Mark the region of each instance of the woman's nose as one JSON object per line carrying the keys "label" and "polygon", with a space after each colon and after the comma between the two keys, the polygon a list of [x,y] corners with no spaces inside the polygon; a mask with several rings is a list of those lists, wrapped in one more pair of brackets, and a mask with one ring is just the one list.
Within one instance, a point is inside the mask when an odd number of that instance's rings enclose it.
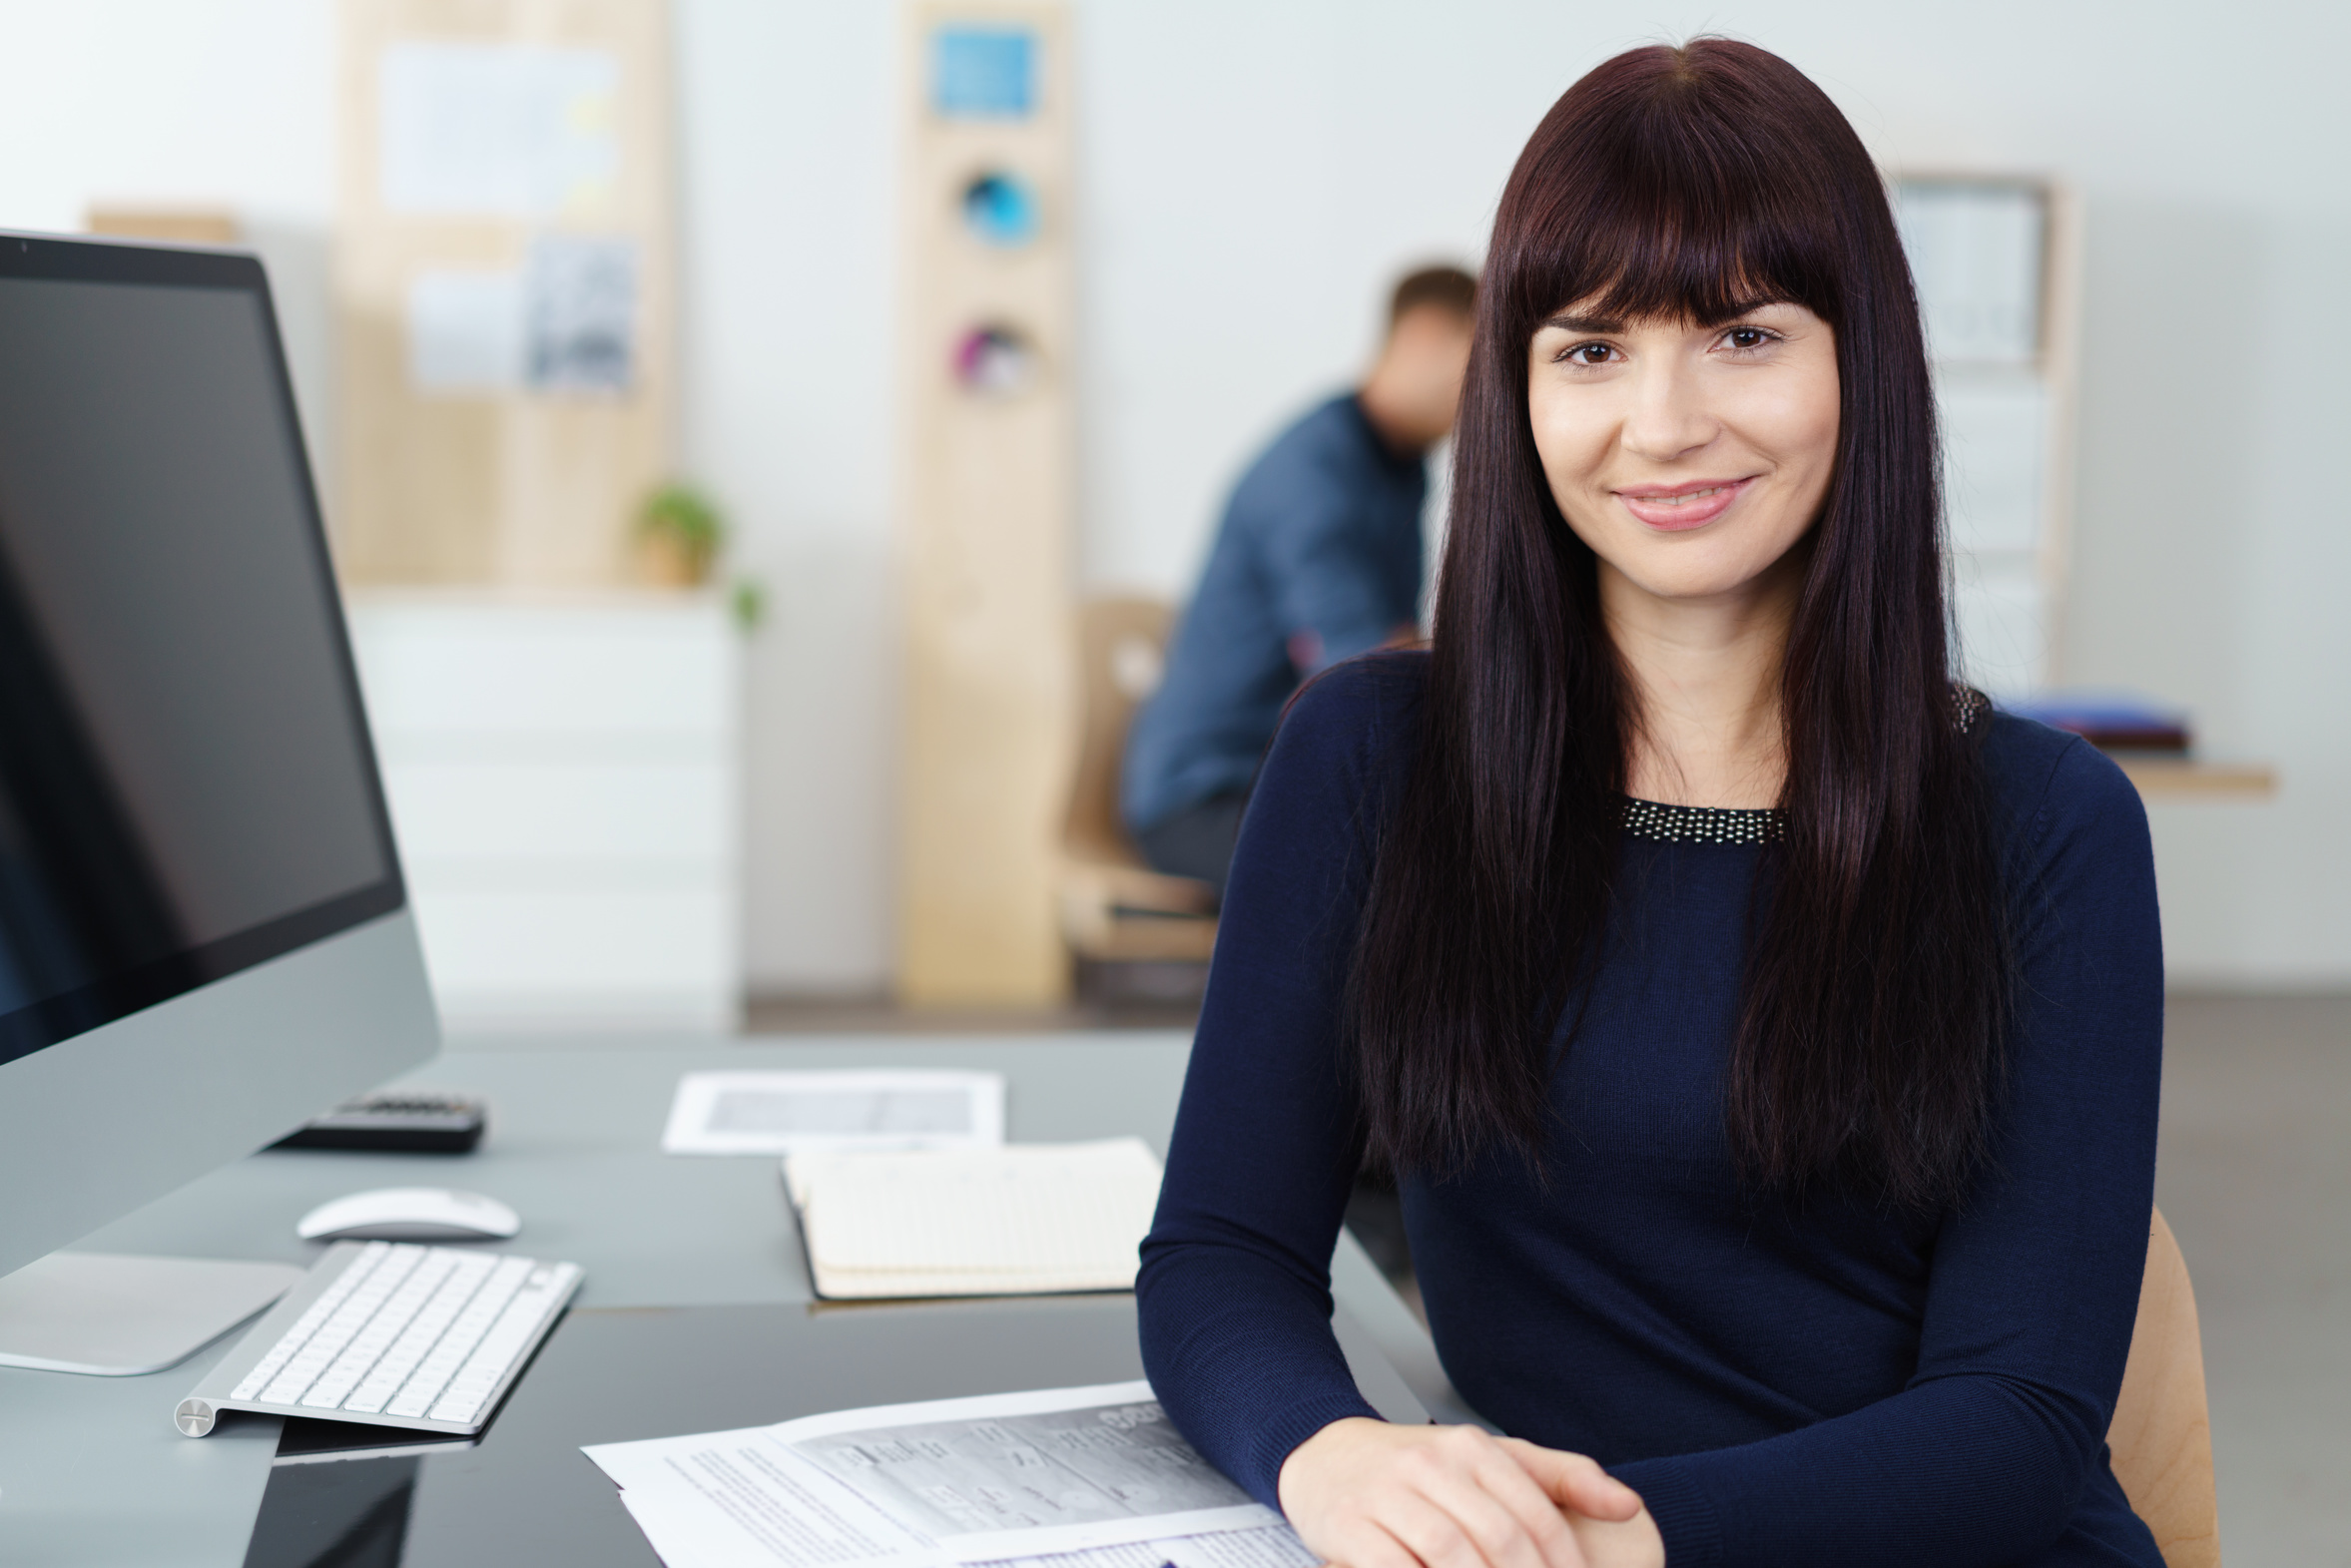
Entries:
{"label": "woman's nose", "polygon": [[1622,427],[1621,441],[1629,454],[1651,462],[1667,463],[1707,445],[1715,436],[1719,424],[1707,407],[1696,379],[1675,365],[1651,360],[1629,377],[1632,403]]}

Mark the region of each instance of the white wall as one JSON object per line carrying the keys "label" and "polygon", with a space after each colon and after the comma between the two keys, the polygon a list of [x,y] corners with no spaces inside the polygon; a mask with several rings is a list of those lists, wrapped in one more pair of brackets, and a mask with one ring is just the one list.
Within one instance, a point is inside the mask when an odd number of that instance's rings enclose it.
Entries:
{"label": "white wall", "polygon": [[[2351,414],[2331,310],[2351,244],[2350,120],[2335,65],[2351,50],[2351,9],[2319,3],[1896,6],[1841,0],[1570,6],[1544,0],[1079,0],[1083,571],[1090,584],[1182,591],[1227,482],[1275,420],[1351,372],[1373,333],[1382,286],[1399,266],[1432,256],[1475,256],[1507,165],[1541,110],[1581,71],[1620,47],[1698,28],[1732,31],[1781,51],[1823,82],[1887,162],[2045,169],[2077,183],[2087,202],[2086,309],[2076,593],[2063,644],[2068,679],[2137,685],[2190,705],[2212,750],[2276,762],[2285,784],[2274,803],[2155,807],[2172,966],[2182,980],[2254,985],[2351,983],[2351,619],[2335,609],[2351,567],[2351,494],[2332,460]],[[752,660],[752,975],[765,988],[855,988],[884,977],[889,921],[892,13],[877,0],[677,0],[687,467],[731,502],[777,611]],[[226,201],[265,221],[289,295],[309,380],[325,362],[314,259],[330,206],[329,7],[321,0],[0,0],[0,226],[71,227],[91,198]]]}

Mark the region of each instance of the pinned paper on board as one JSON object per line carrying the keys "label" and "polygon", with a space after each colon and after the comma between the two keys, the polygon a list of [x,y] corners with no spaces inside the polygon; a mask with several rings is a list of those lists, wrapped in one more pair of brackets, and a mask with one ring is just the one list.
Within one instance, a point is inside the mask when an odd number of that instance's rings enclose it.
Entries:
{"label": "pinned paper on board", "polygon": [[1036,96],[1037,39],[1032,31],[1024,27],[954,25],[938,28],[932,35],[931,105],[937,114],[948,119],[1025,119],[1034,111]]}
{"label": "pinned paper on board", "polygon": [[2032,186],[1977,181],[1913,179],[1898,183],[1896,216],[1924,314],[1931,352],[1940,360],[2012,364],[2032,364],[2041,349],[2047,211],[2042,193]]}
{"label": "pinned paper on board", "polygon": [[533,242],[524,267],[503,269],[424,268],[411,279],[405,301],[409,380],[414,391],[427,396],[479,396],[512,393],[621,393],[629,391],[635,375],[639,289],[637,246],[623,237],[548,235]]}
{"label": "pinned paper on board", "polygon": [[607,50],[452,42],[406,42],[387,47],[380,58],[378,148],[381,202],[389,213],[533,220],[608,217],[615,203],[620,169],[617,110],[621,62]]}
{"label": "pinned paper on board", "polygon": [[528,378],[533,390],[626,392],[634,375],[639,255],[635,243],[624,238],[549,235],[539,238],[532,247],[527,285]]}
{"label": "pinned paper on board", "polygon": [[1966,681],[2002,703],[2019,698],[2048,685],[2051,644],[2049,620],[2050,594],[2034,572],[2019,570],[1985,569],[1963,573],[1956,587],[1954,611]]}
{"label": "pinned paper on board", "polygon": [[524,383],[527,359],[522,275],[516,270],[434,269],[419,270],[410,280],[405,299],[405,323],[410,385],[421,394],[442,396],[494,395],[519,389]]}
{"label": "pinned paper on board", "polygon": [[2039,550],[2043,539],[2044,457],[2049,409],[2048,391],[2038,377],[2011,372],[2000,375],[1939,376],[1938,395],[1942,426],[1947,514],[1952,544],[1962,551],[2023,554]]}

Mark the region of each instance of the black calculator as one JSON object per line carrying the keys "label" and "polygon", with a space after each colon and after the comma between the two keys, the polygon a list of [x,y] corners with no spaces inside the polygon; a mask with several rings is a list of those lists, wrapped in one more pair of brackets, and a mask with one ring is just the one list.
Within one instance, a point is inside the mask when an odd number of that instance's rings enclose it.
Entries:
{"label": "black calculator", "polygon": [[481,1102],[455,1096],[396,1091],[369,1095],[335,1107],[275,1144],[272,1148],[450,1154],[470,1153],[479,1143],[486,1127],[486,1106]]}

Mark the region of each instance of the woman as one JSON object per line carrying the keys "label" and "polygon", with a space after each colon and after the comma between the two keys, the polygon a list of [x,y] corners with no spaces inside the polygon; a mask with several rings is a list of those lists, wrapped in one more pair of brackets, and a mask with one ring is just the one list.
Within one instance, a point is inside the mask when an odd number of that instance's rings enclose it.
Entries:
{"label": "woman", "polygon": [[[1138,1292],[1145,1361],[1159,1396],[1200,1449],[1347,1568],[1598,1568],[1619,1564],[2160,1564],[2107,1466],[2103,1440],[2127,1351],[2151,1206],[2161,1002],[2155,894],[2142,810],[2119,772],[2079,742],[2002,715],[1952,679],[1930,377],[1913,290],[1878,174],[1835,106],[1789,65],[1754,47],[1714,39],[1621,55],[1573,86],[1534,132],[1498,207],[1455,457],[1455,495],[1431,652],[1367,655],[1301,695],[1268,756],[1239,843],[1213,974]],[[1365,1166],[1397,1175],[1434,1335],[1459,1392],[1510,1436],[1380,1423],[1350,1380],[1330,1327],[1327,1263],[1351,1181]]]}

